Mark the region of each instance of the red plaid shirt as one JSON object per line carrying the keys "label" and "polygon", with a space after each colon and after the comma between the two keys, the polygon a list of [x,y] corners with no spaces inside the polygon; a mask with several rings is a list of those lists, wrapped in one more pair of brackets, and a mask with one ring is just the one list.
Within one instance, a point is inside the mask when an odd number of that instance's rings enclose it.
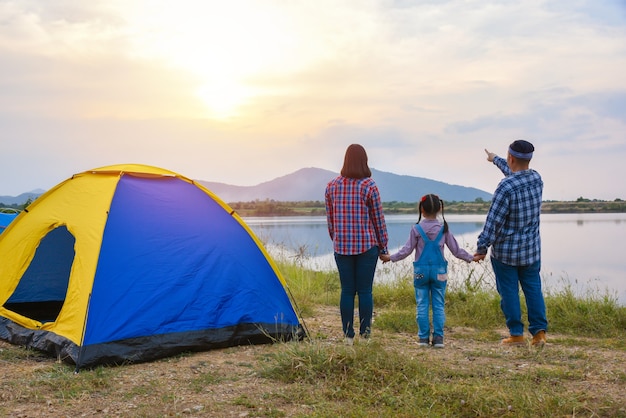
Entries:
{"label": "red plaid shirt", "polygon": [[339,176],[328,183],[325,193],[325,200],[328,229],[336,253],[344,255],[351,255],[360,254],[375,246],[383,253],[387,253],[388,235],[378,189],[373,179],[369,177],[356,179]]}

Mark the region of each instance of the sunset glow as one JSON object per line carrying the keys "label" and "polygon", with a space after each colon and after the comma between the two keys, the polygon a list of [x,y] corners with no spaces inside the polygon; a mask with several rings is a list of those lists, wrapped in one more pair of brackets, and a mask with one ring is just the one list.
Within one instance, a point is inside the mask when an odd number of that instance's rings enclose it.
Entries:
{"label": "sunset glow", "polygon": [[172,2],[162,1],[155,6],[154,2],[142,2],[132,9],[132,23],[137,33],[134,38],[134,51],[139,56],[162,59],[166,65],[188,72],[197,85],[193,92],[207,107],[207,117],[221,119],[236,115],[242,106],[261,94],[261,90],[254,81],[262,75],[277,76],[298,68],[298,35],[278,6],[273,7],[271,2],[266,4],[238,1],[212,3],[201,1]]}
{"label": "sunset glow", "polygon": [[461,1],[434,2],[338,0],[237,0],[216,2],[196,0],[95,0],[87,2],[0,1],[0,133],[3,147],[0,163],[13,179],[1,184],[0,194],[16,194],[39,188],[47,189],[75,173],[104,165],[135,163],[159,166],[193,178],[245,186],[268,181],[308,166],[339,171],[346,146],[359,142],[367,148],[371,166],[382,171],[421,177],[492,191],[499,179],[484,161],[484,147],[503,155],[512,140],[523,138],[535,143],[537,151],[532,165],[544,175],[546,199],[626,198],[626,183],[614,179],[626,177],[622,160],[626,153],[626,7],[621,0],[594,1],[540,0],[531,2]]}

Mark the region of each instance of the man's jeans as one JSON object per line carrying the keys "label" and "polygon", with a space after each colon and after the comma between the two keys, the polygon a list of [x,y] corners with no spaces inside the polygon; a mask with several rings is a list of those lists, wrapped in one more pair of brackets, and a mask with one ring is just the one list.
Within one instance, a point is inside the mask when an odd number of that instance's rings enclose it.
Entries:
{"label": "man's jeans", "polygon": [[496,278],[497,290],[501,298],[501,308],[506,320],[506,324],[512,336],[524,336],[524,325],[521,320],[521,310],[519,289],[520,285],[525,297],[529,325],[528,330],[533,335],[542,330],[547,331],[546,309],[542,290],[540,272],[540,260],[528,266],[513,266],[505,264],[492,257],[491,262]]}

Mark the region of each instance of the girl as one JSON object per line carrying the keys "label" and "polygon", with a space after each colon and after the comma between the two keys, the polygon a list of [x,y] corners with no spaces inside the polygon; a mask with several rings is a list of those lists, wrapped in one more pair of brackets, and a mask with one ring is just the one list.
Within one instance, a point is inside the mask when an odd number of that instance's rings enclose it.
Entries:
{"label": "girl", "polygon": [[[414,274],[414,284],[417,307],[416,319],[418,327],[419,346],[424,347],[429,346],[431,333],[429,317],[429,307],[432,303],[432,345],[436,348],[444,348],[445,298],[445,292],[447,281],[447,262],[444,256],[444,243],[454,256],[468,262],[475,261],[473,256],[459,246],[455,238],[448,229],[448,225],[443,214],[443,202],[437,195],[427,194],[421,198],[418,208],[420,213],[417,224],[411,228],[409,239],[399,251],[391,255],[382,254],[380,258],[385,263],[389,261],[395,262],[405,258],[415,249]],[[440,211],[442,215],[443,223],[437,220],[437,216]]]}

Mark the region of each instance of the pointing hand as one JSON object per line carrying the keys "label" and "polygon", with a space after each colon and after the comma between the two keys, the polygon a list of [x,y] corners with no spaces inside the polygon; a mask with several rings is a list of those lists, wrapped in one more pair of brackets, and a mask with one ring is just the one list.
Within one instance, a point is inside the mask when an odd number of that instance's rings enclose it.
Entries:
{"label": "pointing hand", "polygon": [[493,162],[493,161],[496,156],[496,154],[492,152],[490,152],[486,149],[483,151],[485,151],[487,155],[487,159],[489,162]]}

